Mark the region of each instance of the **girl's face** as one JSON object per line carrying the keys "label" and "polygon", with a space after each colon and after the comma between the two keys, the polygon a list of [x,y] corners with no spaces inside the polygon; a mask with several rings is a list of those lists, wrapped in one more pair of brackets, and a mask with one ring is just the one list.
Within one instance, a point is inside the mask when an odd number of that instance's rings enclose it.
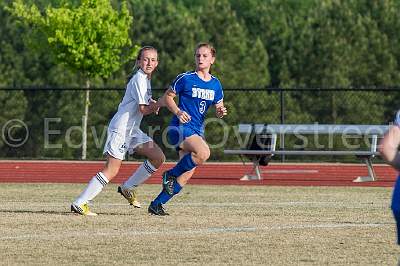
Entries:
{"label": "girl's face", "polygon": [[139,66],[145,74],[150,75],[156,68],[158,64],[158,58],[157,51],[152,49],[148,49],[150,50],[144,50],[139,61]]}
{"label": "girl's face", "polygon": [[212,54],[210,49],[206,47],[201,47],[196,51],[195,55],[196,67],[197,70],[204,70],[209,71],[209,70],[211,66],[214,62],[215,61],[215,57]]}

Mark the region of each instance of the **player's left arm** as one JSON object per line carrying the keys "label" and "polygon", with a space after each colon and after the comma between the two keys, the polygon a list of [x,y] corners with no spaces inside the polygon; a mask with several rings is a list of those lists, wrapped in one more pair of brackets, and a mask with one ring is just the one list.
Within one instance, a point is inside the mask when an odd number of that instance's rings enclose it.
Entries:
{"label": "player's left arm", "polygon": [[216,115],[218,118],[222,118],[228,114],[227,109],[224,105],[224,103],[222,99],[221,101],[215,104],[216,110]]}
{"label": "player's left arm", "polygon": [[160,103],[152,99],[150,99],[148,105],[144,104],[139,104],[139,111],[144,115],[148,115],[153,113],[158,114],[159,108],[161,107]]}
{"label": "player's left arm", "polygon": [[224,105],[224,100],[223,102],[224,96],[224,95],[221,83],[217,80],[218,81],[217,86],[215,92],[215,97],[213,102],[215,105],[216,111],[216,115],[218,118],[222,118],[227,115],[227,109]]}

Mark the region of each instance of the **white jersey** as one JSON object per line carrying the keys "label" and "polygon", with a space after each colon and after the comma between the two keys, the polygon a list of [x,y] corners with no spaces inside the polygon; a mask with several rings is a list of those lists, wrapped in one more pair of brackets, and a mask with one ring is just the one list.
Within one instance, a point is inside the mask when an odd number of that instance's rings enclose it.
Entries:
{"label": "white jersey", "polygon": [[140,68],[130,80],[127,85],[124,97],[119,105],[118,110],[110,122],[109,126],[109,130],[116,131],[121,133],[126,134],[126,136],[134,134],[134,132],[140,128],[140,124],[143,117],[143,115],[139,110],[139,105],[148,105],[150,100],[152,96],[150,79],[148,79],[146,75]]}
{"label": "white jersey", "polygon": [[398,111],[397,112],[394,120],[394,124],[398,126],[400,126],[400,110]]}

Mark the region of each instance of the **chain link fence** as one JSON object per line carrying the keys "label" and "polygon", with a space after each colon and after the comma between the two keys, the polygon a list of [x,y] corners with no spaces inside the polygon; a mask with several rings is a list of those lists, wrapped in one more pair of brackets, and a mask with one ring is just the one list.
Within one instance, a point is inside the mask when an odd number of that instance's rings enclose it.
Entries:
{"label": "chain link fence", "polygon": [[[222,120],[216,118],[214,108],[209,109],[205,125],[206,129],[205,137],[210,146],[212,154],[210,160],[217,161],[237,161],[237,157],[224,155],[223,150],[227,148],[246,148],[246,136],[238,135],[237,128],[238,123],[247,123],[336,124],[387,124],[391,122],[398,107],[396,100],[400,98],[400,89],[290,89],[268,88],[255,90],[249,89],[224,89],[224,101],[230,114]],[[42,88],[23,89],[0,89],[0,127],[1,131],[0,144],[0,159],[56,159],[75,160],[81,158],[85,89],[73,88],[66,89]],[[107,126],[124,94],[124,89],[116,88],[91,89],[88,123],[87,159],[98,160],[103,158],[102,153],[107,134]],[[169,160],[175,160],[177,156],[173,148],[168,145],[165,128],[166,129],[172,116],[164,107],[157,116],[153,115],[143,117],[141,129],[150,135],[163,150]],[[296,144],[300,140],[287,137],[285,141],[286,148]],[[341,144],[334,140],[326,140],[322,137],[317,141],[329,141],[332,149]],[[160,97],[164,91],[155,89],[153,93],[154,98]],[[312,160],[306,157],[292,157],[284,160]],[[323,160],[337,160],[337,158],[319,158]],[[340,160],[351,161],[355,158],[342,158]],[[283,143],[278,143],[278,148],[283,148]],[[139,157],[130,157],[129,160],[135,160]],[[276,160],[283,160],[280,156]],[[310,147],[314,146],[310,141]]]}

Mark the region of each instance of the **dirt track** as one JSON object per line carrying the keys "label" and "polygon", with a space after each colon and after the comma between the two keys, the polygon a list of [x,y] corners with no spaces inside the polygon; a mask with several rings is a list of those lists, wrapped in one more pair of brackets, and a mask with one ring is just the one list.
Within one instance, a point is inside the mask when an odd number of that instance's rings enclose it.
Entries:
{"label": "dirt track", "polygon": [[[248,162],[245,166],[241,163],[208,163],[199,167],[190,181],[190,184],[227,185],[255,185],[304,186],[364,186],[389,187],[393,186],[397,173],[392,168],[387,165],[374,165],[378,180],[373,182],[357,183],[351,181],[357,177],[367,175],[367,167],[363,164],[342,164],[338,163],[328,164],[318,164],[314,163],[302,164],[281,164],[275,163],[263,168],[263,180],[241,181],[240,178],[244,175],[250,173],[252,169],[252,165]],[[12,182],[10,183],[31,182],[70,183],[85,183],[97,172],[103,167],[104,161],[91,161],[87,162],[73,161],[0,161],[0,182]],[[111,181],[114,183],[119,183],[126,178],[137,168],[139,164],[134,162],[124,162],[120,171],[116,178]],[[161,175],[163,171],[173,166],[173,163],[166,163],[145,183],[150,184],[156,184],[161,182]]]}

